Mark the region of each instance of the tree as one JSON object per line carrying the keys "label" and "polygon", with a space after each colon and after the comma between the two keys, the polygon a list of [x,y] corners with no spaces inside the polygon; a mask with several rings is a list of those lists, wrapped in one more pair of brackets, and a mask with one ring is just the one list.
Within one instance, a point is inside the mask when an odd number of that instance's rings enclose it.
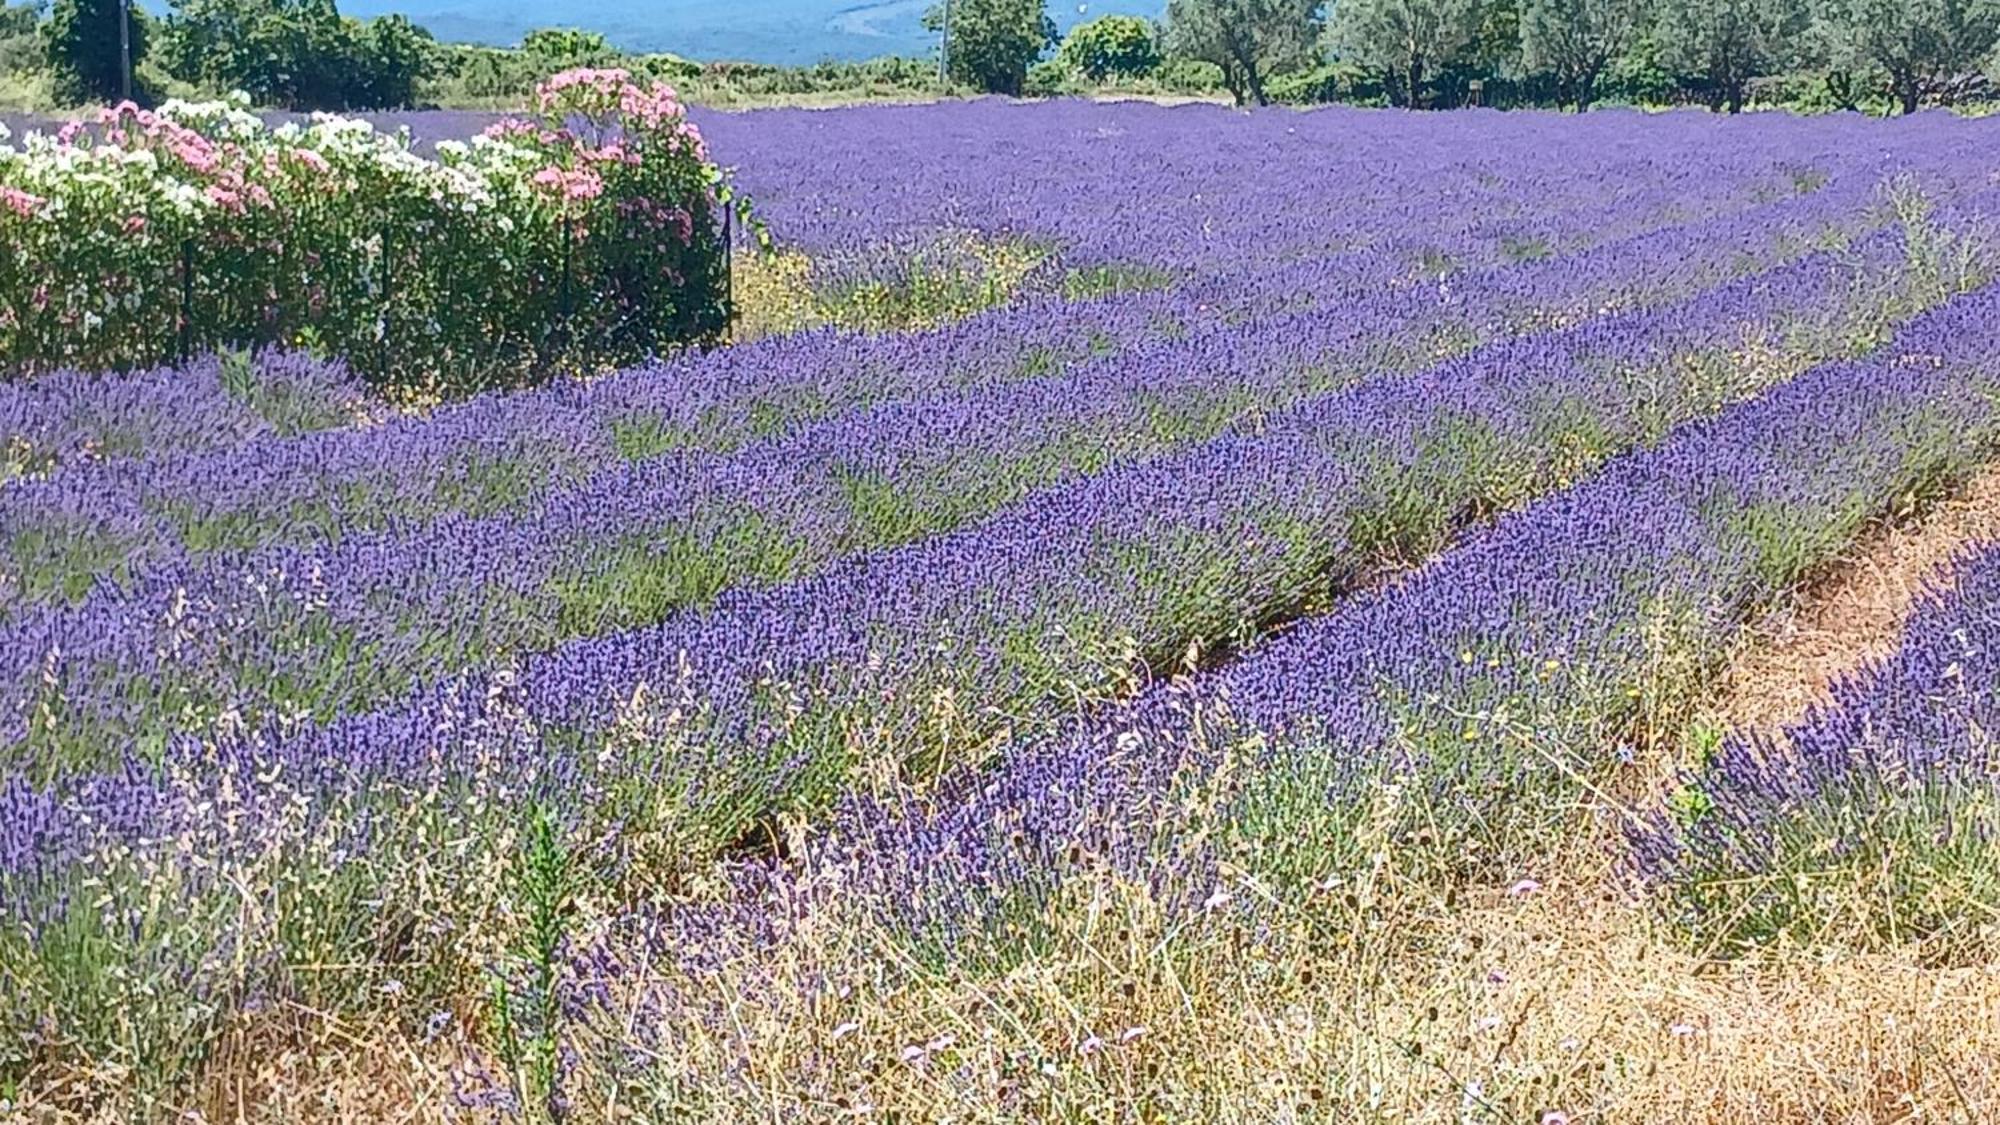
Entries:
{"label": "tree", "polygon": [[[949,75],[955,80],[991,93],[1020,96],[1029,67],[1057,42],[1057,28],[1045,11],[1045,0],[952,0],[948,7],[949,17],[947,66]],[[946,31],[947,5],[936,4],[924,16],[925,27],[933,32]]]}
{"label": "tree", "polygon": [[1888,78],[1890,91],[1904,113],[1915,113],[1928,91],[1943,90],[1950,79],[1976,70],[2000,39],[2000,0],[1820,0],[1816,10],[1832,64],[1830,86],[1839,93],[1850,65],[1860,63],[1879,68]]}
{"label": "tree", "polygon": [[40,21],[43,5],[38,1],[18,4],[0,0],[0,39],[7,39],[34,34]]}
{"label": "tree", "polygon": [[428,32],[400,16],[386,16],[367,23],[341,16],[333,0],[179,0],[162,36],[161,53],[168,72],[184,81],[216,91],[242,90],[258,104],[297,110],[391,108],[413,103],[416,84],[435,72],[439,54]]}
{"label": "tree", "polygon": [[47,52],[39,32],[43,6],[39,0],[23,4],[15,4],[0,0],[0,77],[40,66],[46,62]]}
{"label": "tree", "polygon": [[1152,27],[1146,20],[1133,16],[1109,15],[1075,26],[1064,40],[1059,51],[1059,58],[1068,69],[1099,83],[1109,77],[1139,77],[1150,73],[1159,66],[1160,58]]}
{"label": "tree", "polygon": [[1479,41],[1485,23],[1480,0],[1341,0],[1336,6],[1331,35],[1337,51],[1344,57],[1383,73],[1393,102],[1413,109],[1425,103],[1425,83],[1434,73],[1453,64]]}
{"label": "tree", "polygon": [[1641,0],[1529,0],[1523,10],[1520,32],[1523,61],[1529,70],[1553,75],[1560,103],[1572,105],[1581,113],[1594,102],[1598,83],[1613,61],[1624,55],[1641,24]]}
{"label": "tree", "polygon": [[[53,75],[55,96],[63,102],[112,101],[122,96],[125,71],[121,33],[121,0],[55,0],[44,28],[46,58]],[[129,12],[130,62],[135,69],[145,55],[149,40],[150,22],[135,3]]]}
{"label": "tree", "polygon": [[1225,84],[1239,106],[1249,100],[1267,106],[1266,79],[1278,71],[1313,61],[1321,28],[1322,0],[1171,0],[1167,12],[1167,47],[1170,55],[1212,63],[1222,70]]}
{"label": "tree", "polygon": [[350,86],[349,104],[371,108],[405,107],[415,104],[417,85],[436,74],[439,58],[434,39],[430,32],[399,14],[390,14],[368,21],[358,35],[365,65]]}
{"label": "tree", "polygon": [[605,67],[617,59],[617,53],[605,36],[599,33],[569,28],[533,29],[524,36],[521,47],[534,63],[538,78],[578,67]]}
{"label": "tree", "polygon": [[1735,113],[1743,108],[1750,79],[1782,69],[1788,53],[1800,43],[1809,23],[1802,0],[1659,0],[1659,36],[1665,59],[1680,72],[1698,78],[1708,90],[1712,107]]}

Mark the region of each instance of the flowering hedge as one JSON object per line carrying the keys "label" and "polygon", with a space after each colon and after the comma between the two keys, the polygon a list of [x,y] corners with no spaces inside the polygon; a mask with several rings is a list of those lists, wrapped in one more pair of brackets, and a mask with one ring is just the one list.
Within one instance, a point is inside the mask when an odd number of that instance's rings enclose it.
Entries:
{"label": "flowering hedge", "polygon": [[328,116],[272,127],[235,104],[171,102],[154,112],[126,103],[51,135],[29,134],[18,147],[0,142],[0,370],[134,368],[222,345],[295,344],[338,354],[378,383],[461,391],[569,370],[624,363],[720,332],[727,318],[725,248],[720,221],[728,190],[670,87],[637,85],[624,70],[574,70],[539,87],[532,116],[503,121],[467,143],[441,142],[434,160],[412,153],[407,134],[384,134],[367,121]]}

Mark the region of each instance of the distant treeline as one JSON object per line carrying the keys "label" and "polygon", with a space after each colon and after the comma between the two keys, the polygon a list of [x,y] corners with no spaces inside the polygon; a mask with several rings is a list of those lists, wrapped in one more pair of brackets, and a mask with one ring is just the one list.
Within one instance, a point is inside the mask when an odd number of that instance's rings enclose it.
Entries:
{"label": "distant treeline", "polygon": [[[180,0],[164,18],[134,10],[128,33],[137,99],[245,90],[258,105],[293,110],[503,106],[521,103],[537,81],[569,67],[614,65],[673,82],[692,100],[719,104],[933,97],[973,91],[1029,96],[1107,92],[1232,96],[1239,104],[1340,102],[1413,108],[1700,104],[1731,112],[1752,105],[1890,112],[1987,101],[2000,27],[2000,0],[1171,0],[1164,22],[1112,15],[1079,25],[1059,39],[1044,0],[957,0],[926,15],[946,52],[943,78],[938,59],[889,58],[794,67],[624,54],[597,33],[566,29],[536,30],[511,49],[441,43],[402,15],[363,20],[341,15],[334,0]],[[0,0],[0,102],[26,106],[111,100],[123,95],[120,0]]]}

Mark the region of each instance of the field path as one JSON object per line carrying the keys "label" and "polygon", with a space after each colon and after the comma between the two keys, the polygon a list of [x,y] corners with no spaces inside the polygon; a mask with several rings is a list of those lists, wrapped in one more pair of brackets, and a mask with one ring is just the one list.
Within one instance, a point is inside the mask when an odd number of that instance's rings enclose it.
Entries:
{"label": "field path", "polygon": [[1847,557],[1799,595],[1791,607],[1771,613],[1755,624],[1723,681],[1707,717],[1721,729],[1753,728],[1774,734],[1802,719],[1813,706],[1829,701],[1833,682],[1897,651],[1912,604],[1932,585],[1949,586],[1951,561],[1970,546],[2000,539],[2000,464],[1988,467],[1924,514],[1878,528],[1861,541]]}

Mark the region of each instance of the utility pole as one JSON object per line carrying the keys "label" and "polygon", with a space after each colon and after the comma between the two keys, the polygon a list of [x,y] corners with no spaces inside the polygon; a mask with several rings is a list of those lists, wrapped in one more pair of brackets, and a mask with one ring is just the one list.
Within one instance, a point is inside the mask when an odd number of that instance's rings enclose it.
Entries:
{"label": "utility pole", "polygon": [[952,0],[944,0],[943,7],[942,37],[939,64],[939,82],[946,85],[949,81],[949,68],[952,28]]}
{"label": "utility pole", "polygon": [[132,100],[132,68],[130,22],[131,0],[120,0],[119,12],[120,16],[121,90],[121,101],[128,101]]}

